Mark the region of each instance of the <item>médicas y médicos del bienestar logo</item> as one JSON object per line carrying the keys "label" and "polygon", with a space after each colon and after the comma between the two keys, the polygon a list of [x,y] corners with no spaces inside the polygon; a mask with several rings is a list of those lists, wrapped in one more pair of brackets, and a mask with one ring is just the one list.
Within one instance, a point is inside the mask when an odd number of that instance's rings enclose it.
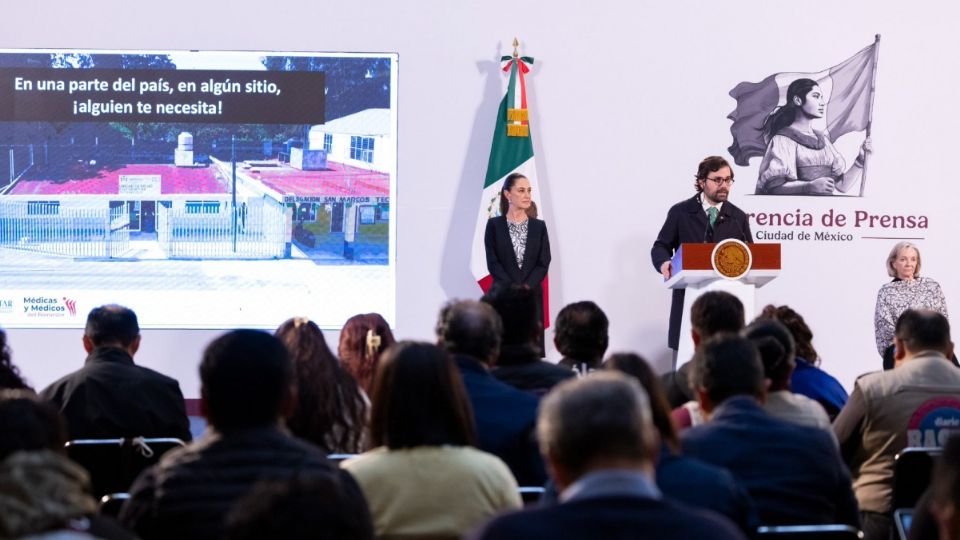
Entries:
{"label": "m\u00e9dicas y m\u00e9dicos del bienestar logo", "polygon": [[28,297],[23,297],[23,312],[28,316],[51,317],[76,316],[76,301],[67,297],[30,296]]}

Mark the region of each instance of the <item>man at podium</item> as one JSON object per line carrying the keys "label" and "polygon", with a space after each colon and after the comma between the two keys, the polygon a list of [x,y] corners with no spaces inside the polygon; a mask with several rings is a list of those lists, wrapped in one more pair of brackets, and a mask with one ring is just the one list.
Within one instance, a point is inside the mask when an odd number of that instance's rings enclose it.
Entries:
{"label": "man at podium", "polygon": [[[683,243],[712,243],[733,238],[752,244],[752,237],[747,216],[743,211],[727,200],[734,183],[734,174],[728,162],[720,156],[708,156],[699,163],[695,183],[696,195],[673,205],[668,212],[666,219],[651,249],[652,263],[667,281],[671,276],[671,260],[678,247]],[[685,290],[674,289],[669,323],[668,346],[675,351],[678,349]]]}

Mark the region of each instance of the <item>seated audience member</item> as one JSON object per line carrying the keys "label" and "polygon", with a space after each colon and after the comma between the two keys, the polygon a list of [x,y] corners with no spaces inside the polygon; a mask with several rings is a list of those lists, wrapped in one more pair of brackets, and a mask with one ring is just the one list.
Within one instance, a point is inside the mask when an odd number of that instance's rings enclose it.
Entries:
{"label": "seated audience member", "polygon": [[792,423],[823,429],[833,437],[832,425],[823,408],[819,403],[805,396],[790,391],[790,378],[795,366],[795,353],[793,339],[786,327],[774,320],[758,320],[747,327],[744,335],[755,344],[760,354],[766,379],[770,381],[763,408],[770,415]]}
{"label": "seated audience member", "polygon": [[339,477],[345,489],[360,490],[351,477],[332,466],[315,446],[290,436],[283,426],[283,419],[294,408],[295,386],[293,367],[287,351],[280,340],[264,332],[249,330],[234,330],[216,339],[207,346],[200,367],[201,391],[201,410],[208,422],[208,428],[202,437],[183,448],[167,452],[159,463],[143,472],[131,488],[131,497],[121,511],[120,519],[144,539],[216,539],[222,536],[225,517],[232,505],[260,480],[288,478],[307,474]]}
{"label": "seated audience member", "polygon": [[618,372],[597,372],[583,378],[563,382],[545,397],[539,415],[537,429],[541,450],[560,494],[560,504],[535,508],[495,518],[474,536],[480,540],[545,538],[568,539],[641,538],[698,540],[740,539],[745,537],[731,522],[717,514],[692,508],[662,496],[653,478],[659,443],[646,394],[639,383]]}
{"label": "seated audience member", "polygon": [[925,498],[929,501],[927,507],[932,517],[930,527],[937,533],[924,535],[922,525],[915,516],[913,527],[910,532],[910,540],[917,540],[928,538],[943,540],[960,540],[960,435],[954,435],[949,438],[944,446],[942,454],[935,467],[931,485]]}
{"label": "seated audience member", "polygon": [[[695,347],[713,336],[723,332],[738,333],[744,328],[745,320],[743,304],[736,296],[724,291],[709,291],[698,297],[691,306],[691,338]],[[672,416],[675,425],[682,430],[694,425],[698,425],[704,421],[703,415],[691,386],[690,372],[694,362],[688,361],[675,372],[665,374],[662,379],[669,403],[674,409]]]}
{"label": "seated audience member", "polygon": [[82,368],[56,381],[41,392],[39,397],[54,404],[65,417],[69,439],[80,439],[150,437],[175,437],[188,442],[192,438],[186,413],[184,399],[177,381],[148,368],[136,365],[133,360],[141,344],[137,315],[131,310],[120,305],[106,305],[92,309],[88,316],[82,342],[88,355]]}
{"label": "seated audience member", "polygon": [[452,355],[461,374],[474,415],[479,449],[499,456],[510,468],[521,486],[541,486],[546,480],[546,471],[537,450],[534,430],[539,399],[531,394],[517,389],[496,379],[490,372],[496,361],[502,333],[502,321],[490,305],[474,301],[455,301],[446,305],[441,312],[437,327],[438,344]]}
{"label": "seated audience member", "polygon": [[659,380],[647,362],[638,355],[629,353],[620,353],[609,356],[603,365],[604,369],[622,372],[637,379],[649,396],[653,423],[660,436],[660,447],[655,476],[657,485],[665,496],[697,508],[711,510],[723,515],[738,525],[748,536],[752,535],[758,524],[753,502],[729,471],[681,454],[678,437],[670,416],[670,410]]}
{"label": "seated audience member", "polygon": [[953,351],[949,323],[943,315],[933,311],[906,310],[896,322],[894,342],[897,367],[893,370],[862,375],[856,382],[849,400],[834,422],[834,428],[844,456],[854,477],[854,487],[861,508],[865,538],[884,538],[891,532],[893,473],[896,454],[908,446],[937,446],[941,427],[940,417],[946,420],[954,419],[960,407],[960,370],[949,361]]}
{"label": "seated audience member", "polygon": [[380,356],[386,349],[396,342],[387,322],[377,313],[357,314],[347,320],[341,331],[338,349],[338,355],[344,369],[351,374],[366,394],[370,393]]}
{"label": "seated audience member", "polygon": [[52,405],[39,400],[31,390],[0,390],[0,538],[77,538],[131,539],[135,537],[110,519],[97,517],[97,503],[90,494],[90,484],[88,474],[83,468],[69,460],[64,453],[66,430],[62,418]]}
{"label": "seated audience member", "polygon": [[328,475],[311,476],[307,475],[280,481],[266,481],[256,484],[250,492],[238,501],[226,518],[225,540],[262,540],[272,538],[287,540],[309,540],[322,539],[351,540],[374,540],[372,523],[367,503],[361,494],[351,485],[345,485],[340,478]]}
{"label": "seated audience member", "polygon": [[516,483],[507,466],[497,457],[474,448],[475,438],[471,409],[457,368],[447,353],[435,345],[401,342],[383,354],[372,396],[371,439],[375,449],[341,463],[342,467],[351,473],[360,485],[369,504],[376,536],[382,538],[459,538],[501,511],[520,508],[522,504]]}
{"label": "seated audience member", "polygon": [[13,364],[10,349],[7,344],[7,337],[4,331],[0,328],[0,389],[27,389],[32,391],[32,389],[21,376],[17,367]]}
{"label": "seated audience member", "polygon": [[293,360],[297,384],[297,404],[293,413],[286,421],[293,434],[317,445],[326,453],[354,454],[362,451],[367,419],[368,402],[353,377],[344,370],[327,346],[322,332],[315,323],[303,318],[293,318],[280,325],[275,334],[285,345]]}
{"label": "seated audience member", "polygon": [[542,324],[537,313],[536,296],[528,286],[512,284],[495,285],[481,300],[492,306],[501,318],[503,325],[503,333],[496,367],[492,372],[496,378],[516,388],[541,395],[561,381],[575,376],[574,372],[569,369],[541,360],[538,342],[542,332]]}
{"label": "seated audience member", "polygon": [[832,437],[823,430],[789,423],[767,414],[761,405],[765,397],[764,371],[757,350],[748,339],[729,334],[716,336],[702,344],[695,355],[694,377],[700,405],[710,418],[705,424],[691,428],[681,435],[681,445],[684,453],[729,470],[747,490],[757,507],[761,524],[770,525],[839,523],[857,526],[859,522],[850,476]]}
{"label": "seated audience member", "polygon": [[839,381],[818,367],[820,363],[820,358],[812,343],[813,333],[801,315],[785,304],[780,306],[766,305],[757,320],[775,320],[781,323],[790,331],[795,343],[795,368],[791,376],[790,387],[792,392],[809,397],[822,405],[830,419],[835,418],[848,399],[848,394]]}
{"label": "seated audience member", "polygon": [[600,367],[609,342],[608,332],[609,326],[608,318],[598,305],[591,301],[582,301],[569,304],[560,311],[555,321],[555,331],[554,344],[563,357],[558,364],[574,371],[581,376]]}

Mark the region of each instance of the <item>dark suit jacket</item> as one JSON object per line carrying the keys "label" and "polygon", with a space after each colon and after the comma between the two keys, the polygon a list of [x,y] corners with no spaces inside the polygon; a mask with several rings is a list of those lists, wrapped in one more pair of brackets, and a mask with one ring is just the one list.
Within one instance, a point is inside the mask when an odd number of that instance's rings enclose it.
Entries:
{"label": "dark suit jacket", "polygon": [[656,469],[656,483],[665,496],[693,507],[713,511],[725,516],[740,527],[748,536],[752,536],[759,523],[753,502],[745,490],[727,470],[688,456],[673,453],[663,444]]}
{"label": "dark suit jacket", "polygon": [[747,396],[728,397],[715,411],[707,423],[687,429],[680,437],[684,454],[730,470],[755,501],[761,523],[767,525],[840,523],[859,526],[857,503],[853,494],[851,477],[830,434],[822,429],[797,425],[775,418],[766,413],[754,398]]}
{"label": "dark suit jacket", "polygon": [[546,276],[551,259],[550,247],[545,222],[533,218],[529,218],[527,241],[522,265],[518,265],[509,232],[505,215],[488,219],[485,231],[485,245],[487,266],[494,284],[511,284],[528,285],[536,295],[538,316],[543,322],[542,282]]}
{"label": "dark suit jacket", "polygon": [[519,390],[498,380],[477,360],[468,356],[456,354],[454,358],[461,373],[466,390],[473,409],[480,449],[498,456],[508,465],[520,486],[542,486],[546,480],[545,468],[535,440],[534,428],[539,400],[533,394]]}
{"label": "dark suit jacket", "polygon": [[[671,207],[664,223],[651,249],[651,258],[654,267],[658,273],[663,262],[671,259],[681,243],[717,242],[728,239],[736,239],[749,243],[753,241],[747,217],[743,211],[728,201],[724,202],[712,232],[708,226],[708,219],[704,211],[699,194]],[[668,337],[668,346],[674,350],[678,349],[680,325],[683,312],[684,289],[674,289],[673,294]]]}
{"label": "dark suit jacket", "polygon": [[495,519],[469,538],[476,540],[500,540],[553,539],[576,540],[631,540],[641,538],[664,540],[729,540],[746,538],[733,524],[714,513],[695,509],[667,499],[658,500],[632,496],[610,496],[573,500],[553,506],[535,508],[505,515]]}
{"label": "dark suit jacket", "polygon": [[94,438],[175,437],[185,441],[192,440],[183,396],[176,380],[145,367],[135,365],[131,356],[119,348],[101,347],[91,352],[81,369],[56,381],[40,393],[41,398],[54,404],[64,414],[70,439]]}

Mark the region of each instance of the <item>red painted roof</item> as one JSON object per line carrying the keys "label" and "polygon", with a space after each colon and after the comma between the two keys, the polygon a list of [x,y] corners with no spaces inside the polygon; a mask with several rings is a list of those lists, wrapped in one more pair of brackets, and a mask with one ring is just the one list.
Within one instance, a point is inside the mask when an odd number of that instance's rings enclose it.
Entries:
{"label": "red painted roof", "polygon": [[390,195],[390,181],[389,174],[367,170],[335,162],[327,161],[327,170],[319,171],[301,171],[285,164],[277,167],[264,167],[255,172],[245,171],[246,175],[259,180],[272,189],[282,194],[291,194],[299,196],[346,196],[385,197]]}
{"label": "red painted roof", "polygon": [[124,175],[144,175],[157,174],[161,176],[161,194],[196,194],[227,193],[227,185],[218,180],[216,167],[185,168],[167,164],[97,165],[92,166],[76,162],[65,169],[46,171],[40,168],[31,171],[20,180],[8,194],[15,195],[50,195],[85,194],[94,195],[119,193],[119,176]]}

